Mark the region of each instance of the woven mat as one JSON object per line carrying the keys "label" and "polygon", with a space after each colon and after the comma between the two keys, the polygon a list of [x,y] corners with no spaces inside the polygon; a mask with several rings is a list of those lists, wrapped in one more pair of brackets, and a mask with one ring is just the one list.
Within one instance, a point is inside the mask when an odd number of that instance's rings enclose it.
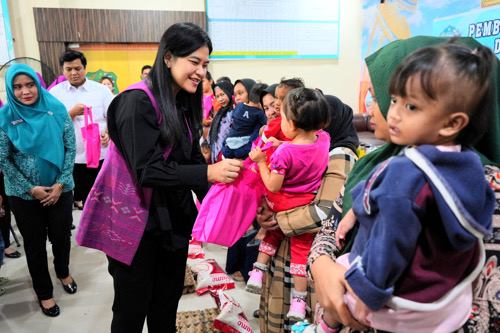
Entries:
{"label": "woven mat", "polygon": [[193,274],[189,265],[186,265],[186,269],[185,276],[184,285],[183,294],[189,293],[193,293],[196,290],[195,285],[195,280]]}
{"label": "woven mat", "polygon": [[214,319],[218,316],[219,312],[218,308],[211,308],[202,310],[181,312],[177,313],[177,317],[176,324],[178,333],[204,333],[221,332],[213,328]]}

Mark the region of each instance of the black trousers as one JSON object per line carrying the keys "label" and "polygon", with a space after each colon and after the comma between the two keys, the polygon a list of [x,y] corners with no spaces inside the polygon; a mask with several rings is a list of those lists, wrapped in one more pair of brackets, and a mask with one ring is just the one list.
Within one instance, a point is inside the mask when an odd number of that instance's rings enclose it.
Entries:
{"label": "black trousers", "polygon": [[[229,274],[235,273],[236,271],[240,271],[246,283],[248,281],[249,277],[248,273],[253,270],[253,265],[257,260],[259,246],[251,247],[247,247],[247,244],[254,238],[255,234],[251,235],[246,237],[242,237],[232,246],[228,248],[226,260],[226,272]],[[258,226],[257,229],[254,222],[254,229],[258,231]]]}
{"label": "black trousers", "polygon": [[26,200],[13,196],[9,197],[10,204],[19,229],[24,240],[24,246],[28,267],[33,283],[33,287],[39,300],[46,300],[53,297],[53,287],[48,267],[46,247],[47,235],[52,245],[52,251],[54,258],[54,265],[57,278],[65,278],[69,276],[69,259],[71,244],[71,237],[72,211],[73,197],[71,192],[66,192],[61,194],[58,202],[54,205],[44,207],[38,200]]}
{"label": "black trousers", "polygon": [[81,201],[85,202],[99,172],[102,166],[104,160],[100,160],[98,168],[87,168],[86,164],[74,164],[73,176],[75,184],[74,193],[74,201]]}
{"label": "black trousers", "polygon": [[144,234],[134,258],[130,266],[120,262],[108,256],[108,271],[113,278],[115,295],[112,309],[113,313],[111,328],[111,333],[129,333],[142,332],[145,319],[147,319],[148,332],[155,333],[176,332],[176,316],[178,303],[183,291],[188,248],[172,251],[165,249],[161,244],[161,240],[153,236],[154,231],[144,232]]}

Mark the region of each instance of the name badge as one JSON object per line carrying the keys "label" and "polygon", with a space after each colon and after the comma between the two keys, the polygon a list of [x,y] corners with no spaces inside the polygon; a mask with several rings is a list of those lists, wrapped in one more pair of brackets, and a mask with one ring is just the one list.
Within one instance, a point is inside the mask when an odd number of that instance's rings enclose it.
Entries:
{"label": "name badge", "polygon": [[16,120],[10,123],[13,125],[15,125],[25,122],[23,119],[18,119],[20,120]]}

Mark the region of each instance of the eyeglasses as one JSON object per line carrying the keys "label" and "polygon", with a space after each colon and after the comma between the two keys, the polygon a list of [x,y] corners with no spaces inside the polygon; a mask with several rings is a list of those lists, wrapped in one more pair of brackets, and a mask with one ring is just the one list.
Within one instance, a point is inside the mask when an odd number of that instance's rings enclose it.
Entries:
{"label": "eyeglasses", "polygon": [[370,91],[368,90],[367,89],[367,93],[365,97],[365,105],[367,111],[370,108],[372,104],[374,99]]}

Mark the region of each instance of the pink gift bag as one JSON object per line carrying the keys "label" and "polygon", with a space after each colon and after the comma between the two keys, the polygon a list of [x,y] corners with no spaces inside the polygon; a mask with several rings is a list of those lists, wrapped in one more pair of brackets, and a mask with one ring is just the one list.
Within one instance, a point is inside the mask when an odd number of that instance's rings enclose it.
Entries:
{"label": "pink gift bag", "polygon": [[192,236],[199,241],[227,246],[232,246],[247,230],[256,216],[256,211],[260,203],[265,191],[265,186],[262,181],[260,174],[249,169],[253,162],[248,158],[244,164],[245,168],[240,173],[237,179],[233,182],[228,184],[224,183],[214,183],[204,199],[201,205],[197,219],[193,228]]}
{"label": "pink gift bag", "polygon": [[[244,162],[244,167],[235,181],[231,183],[214,183],[202,202],[197,219],[193,228],[192,236],[199,241],[227,246],[232,246],[245,233],[252,223],[255,218],[257,209],[266,190],[257,166],[248,157]],[[272,143],[266,145],[261,149],[264,151],[272,147]],[[253,167],[256,171],[249,170]]]}
{"label": "pink gift bag", "polygon": [[[98,124],[94,123],[93,120],[91,107],[86,107],[85,105],[84,110],[85,127],[81,127],[82,134],[86,155],[88,168],[98,168],[101,152],[101,140],[99,128]],[[90,123],[88,122],[90,117]]]}

